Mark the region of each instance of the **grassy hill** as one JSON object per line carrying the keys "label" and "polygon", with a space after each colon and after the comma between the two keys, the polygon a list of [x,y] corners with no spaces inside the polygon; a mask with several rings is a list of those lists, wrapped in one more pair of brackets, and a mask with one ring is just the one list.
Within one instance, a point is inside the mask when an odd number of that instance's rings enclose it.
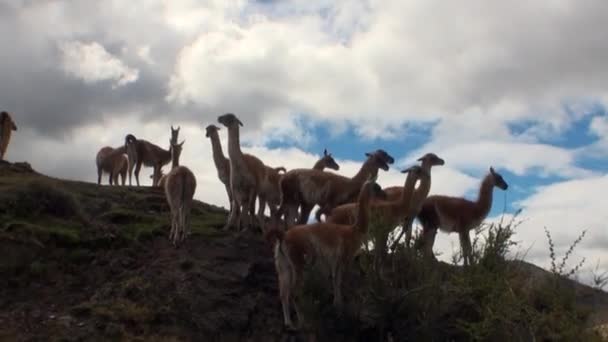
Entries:
{"label": "grassy hill", "polygon": [[148,187],[114,187],[54,179],[37,173],[26,163],[0,162],[0,340],[21,341],[90,341],[125,340],[148,341],[259,341],[306,340],[314,336],[320,341],[386,340],[403,341],[534,340],[601,339],[589,328],[608,321],[608,297],[605,293],[560,277],[525,262],[490,259],[487,248],[480,252],[480,264],[468,270],[441,263],[430,265],[404,250],[394,255],[384,276],[375,275],[369,266],[369,255],[363,253],[345,288],[347,310],[339,313],[333,310],[326,280],[312,272],[308,273],[300,302],[310,324],[298,335],[283,330],[271,249],[259,234],[247,232],[240,234],[220,232],[228,213],[223,209],[196,201],[193,209],[192,234],[183,247],[176,249],[168,242],[169,211],[161,190]]}

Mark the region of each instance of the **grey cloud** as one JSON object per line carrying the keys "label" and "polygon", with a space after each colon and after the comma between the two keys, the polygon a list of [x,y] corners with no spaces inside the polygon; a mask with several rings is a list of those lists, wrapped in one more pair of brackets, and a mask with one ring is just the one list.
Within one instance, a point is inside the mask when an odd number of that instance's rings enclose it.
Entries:
{"label": "grey cloud", "polygon": [[[184,40],[176,39],[176,34],[169,30],[162,30],[158,27],[148,26],[151,46],[151,56],[155,62],[152,66],[136,55],[135,46],[129,45],[139,38],[140,31],[122,30],[130,23],[125,19],[114,21],[107,11],[97,7],[95,1],[65,6],[64,22],[56,24],[50,13],[48,20],[34,21],[21,12],[43,7],[44,3],[22,2],[17,4],[0,3],[0,29],[4,33],[0,37],[0,45],[6,47],[2,52],[3,60],[0,66],[0,105],[2,109],[13,113],[20,127],[31,128],[41,135],[57,138],[64,137],[83,125],[101,121],[99,116],[121,116],[127,113],[136,113],[148,119],[166,116],[175,111],[174,115],[188,119],[179,108],[173,109],[165,100],[169,75],[175,56]],[[131,68],[139,70],[138,81],[112,89],[112,81],[103,81],[87,84],[66,74],[61,68],[60,60],[61,54],[57,46],[62,39],[89,42],[99,42],[105,49],[125,62]],[[73,23],[74,31],[68,35],[56,33],[68,27]],[[83,28],[82,18],[90,19],[90,25]],[[57,0],[55,4],[66,4]]]}

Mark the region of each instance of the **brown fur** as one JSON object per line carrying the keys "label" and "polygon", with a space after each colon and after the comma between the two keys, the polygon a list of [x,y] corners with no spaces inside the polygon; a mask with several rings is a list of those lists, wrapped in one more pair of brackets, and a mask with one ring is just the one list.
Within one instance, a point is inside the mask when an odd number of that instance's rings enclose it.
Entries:
{"label": "brown fur", "polygon": [[[322,171],[326,168],[337,171],[339,170],[339,166],[332,156],[332,154],[327,152],[327,149],[324,149],[322,157],[314,164],[312,169]],[[284,213],[284,218],[288,226],[296,224],[299,206],[292,203],[288,203],[283,209]],[[280,189],[280,182],[279,184],[279,191]]]}
{"label": "brown fur", "polygon": [[459,234],[460,242],[465,265],[469,265],[472,263],[471,246],[469,231],[482,223],[487,216],[492,206],[493,189],[495,186],[503,190],[507,189],[508,185],[500,175],[490,168],[490,172],[486,175],[481,183],[478,197],[476,201],[468,200],[464,198],[436,195],[427,197],[422,206],[418,216],[423,228],[423,239],[421,243],[417,248],[424,246],[426,255],[432,258],[433,254],[432,249],[434,243],[437,230],[440,229],[448,233],[455,232]]}
{"label": "brown fur", "polygon": [[303,224],[307,222],[311,209],[316,205],[320,206],[317,216],[318,222],[322,213],[328,213],[335,207],[342,204],[352,202],[357,198],[361,186],[369,176],[376,177],[379,169],[388,170],[388,164],[394,161],[386,152],[379,150],[372,153],[366,153],[367,159],[354,177],[350,178],[328,172],[306,169],[295,169],[286,173],[281,182],[281,206],[277,215],[283,215],[289,206],[301,206],[302,209],[298,223]]}
{"label": "brown fur", "polygon": [[[165,188],[164,187],[167,175],[163,173],[162,168],[160,171],[160,177],[157,183],[157,187]],[[152,179],[153,180],[155,175],[153,173],[151,176],[150,174],[150,179]]]}
{"label": "brown fur", "polygon": [[218,117],[218,122],[227,127],[228,131],[228,150],[230,165],[230,186],[233,197],[233,202],[230,214],[224,230],[234,227],[240,230],[242,228],[241,221],[241,215],[243,215],[244,225],[249,228],[252,224],[252,218],[249,214],[255,207],[255,200],[258,195],[266,173],[265,165],[261,160],[254,156],[242,153],[240,146],[240,141],[239,126],[243,126],[238,118],[232,113],[228,113]]}
{"label": "brown fur", "polygon": [[96,162],[98,178],[97,184],[101,184],[101,180],[103,172],[107,172],[109,175],[109,185],[118,185],[118,176],[121,175],[121,182],[123,186],[125,185],[127,172],[129,164],[129,160],[125,152],[125,147],[123,146],[116,148],[105,146],[99,150],[96,156]]}
{"label": "brown fur", "polygon": [[17,131],[17,127],[11,116],[8,112],[4,111],[0,113],[0,160],[4,160],[5,155],[12,136],[12,131]]}
{"label": "brown fur", "polygon": [[184,166],[179,166],[179,159],[184,141],[180,144],[172,144],[172,169],[166,176],[164,187],[166,198],[171,211],[171,229],[169,238],[177,247],[186,237],[189,233],[190,225],[190,213],[194,194],[196,190],[196,178],[190,169]]}
{"label": "brown fur", "polygon": [[[382,219],[383,224],[390,225],[396,225],[406,213],[410,206],[416,183],[419,178],[428,179],[428,175],[418,166],[413,166],[403,171],[408,172],[404,187],[406,190],[402,192],[402,197],[395,200],[373,200],[370,204],[370,209],[373,217],[377,217]],[[333,208],[326,222],[340,224],[353,224],[356,218],[357,203],[347,203]]]}
{"label": "brown fur", "polygon": [[[369,181],[363,184],[361,188],[358,203],[359,208],[356,223],[351,225],[344,225],[329,223],[316,223],[308,225],[296,225],[284,233],[278,228],[274,228],[266,235],[268,240],[274,244],[275,266],[277,271],[280,295],[283,311],[285,325],[294,329],[301,324],[301,317],[294,297],[302,281],[302,274],[306,261],[312,258],[321,260],[329,264],[333,283],[334,305],[340,309],[342,302],[342,280],[344,272],[348,269],[362,242],[363,236],[367,233],[369,217],[369,201],[371,189],[375,182]],[[292,303],[297,314],[297,325],[293,323],[290,313]]]}
{"label": "brown fur", "polygon": [[153,167],[153,186],[156,186],[160,177],[159,175],[160,169],[171,161],[171,148],[166,150],[146,140],[136,138],[132,134],[128,134],[125,138],[125,145],[130,162],[128,171],[129,179],[129,185],[131,185],[131,177],[133,173],[133,168],[135,167],[134,171],[137,185],[140,186],[139,175],[142,165],[150,167]]}
{"label": "brown fur", "polygon": [[[421,162],[421,166],[424,171],[428,173],[429,177],[425,182],[421,182],[421,184],[414,194],[414,198],[412,200],[412,205],[401,223],[402,225],[402,230],[393,243],[393,250],[396,246],[396,245],[405,233],[405,246],[409,248],[411,240],[413,222],[421,208],[423,202],[430,190],[431,182],[431,170],[433,166],[440,166],[445,164],[444,160],[433,153],[427,153],[417,160]],[[399,198],[403,191],[403,186],[393,186],[384,189],[389,199],[392,200]]]}
{"label": "brown fur", "polygon": [[206,137],[210,138],[211,143],[212,147],[212,154],[214,163],[217,171],[218,177],[225,187],[228,196],[229,202],[229,208],[231,212],[232,210],[233,199],[232,192],[230,186],[230,163],[229,159],[225,157],[222,148],[219,137],[218,131],[220,128],[214,125],[210,125],[206,127]]}
{"label": "brown fur", "polygon": [[260,226],[263,231],[265,230],[265,217],[264,213],[266,205],[267,204],[270,210],[271,217],[274,217],[280,204],[280,181],[284,175],[279,173],[281,171],[286,172],[285,167],[277,167],[273,168],[268,166],[264,166],[265,173],[259,189],[259,198],[258,219]]}
{"label": "brown fur", "polygon": [[[392,201],[384,200],[375,200],[370,202],[370,209],[372,217],[378,221],[375,226],[383,229],[375,233],[374,246],[376,266],[379,267],[383,262],[385,258],[388,239],[390,233],[404,218],[413,204],[414,191],[416,183],[420,178],[422,185],[429,189],[426,185],[429,181],[430,175],[424,171],[421,167],[416,165],[402,171],[408,173],[405,182],[401,198]],[[334,208],[326,221],[331,223],[344,224],[352,224],[356,217],[356,203],[349,203]]]}

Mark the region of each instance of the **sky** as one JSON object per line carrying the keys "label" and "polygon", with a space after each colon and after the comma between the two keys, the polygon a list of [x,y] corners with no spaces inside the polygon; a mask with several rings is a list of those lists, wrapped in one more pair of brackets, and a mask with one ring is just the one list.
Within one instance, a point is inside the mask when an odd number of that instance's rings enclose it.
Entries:
{"label": "sky", "polygon": [[[120,146],[128,132],[168,149],[171,125],[181,127],[180,138],[186,141],[180,163],[194,170],[198,184],[195,197],[227,208],[227,197],[212,162],[210,144],[203,131],[223,113],[233,112],[243,121],[242,142],[244,151],[256,155],[270,166],[311,167],[326,147],[341,165],[340,174],[354,176],[368,152],[382,147],[397,160],[388,172],[380,172],[378,180],[382,186],[399,185],[405,181],[399,171],[428,151],[443,157],[447,164],[433,169],[431,193],[475,198],[481,180],[492,165],[510,185],[507,191],[496,190],[489,222],[522,209],[515,237],[526,260],[547,268],[550,261],[544,227],[551,232],[559,258],[584,229],[588,232],[570,260],[569,266],[587,258],[579,277],[588,283],[593,267],[608,271],[608,216],[603,195],[608,188],[608,88],[607,1],[581,0],[496,2],[468,0],[451,3],[435,0],[229,0],[118,1],[0,0],[0,43],[3,47],[0,69],[0,107],[12,113],[18,127],[6,157],[12,161],[29,161],[39,172],[62,178],[96,182],[95,155],[102,146]],[[435,248],[446,261],[457,248],[457,237],[439,232]],[[150,184],[151,169],[141,171],[143,184]],[[219,130],[226,153],[226,130]]]}

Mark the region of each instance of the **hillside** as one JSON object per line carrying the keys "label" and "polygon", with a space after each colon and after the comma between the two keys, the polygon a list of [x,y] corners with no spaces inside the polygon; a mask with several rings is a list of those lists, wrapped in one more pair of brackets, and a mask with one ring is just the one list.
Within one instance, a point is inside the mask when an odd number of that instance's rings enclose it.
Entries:
{"label": "hillside", "polygon": [[[169,213],[162,191],[147,187],[114,187],[55,179],[37,173],[26,163],[0,162],[0,340],[21,341],[65,340],[69,341],[100,340],[178,341],[185,340],[226,341],[279,341],[289,336],[303,341],[305,336],[293,336],[284,331],[271,250],[259,233],[225,233],[218,230],[224,223],[227,212],[223,209],[196,201],[193,211],[192,234],[183,247],[176,249],[168,242]],[[473,286],[462,292],[458,282],[475,282],[473,273],[462,275],[458,268],[443,264],[434,275],[441,284],[422,287],[415,299],[409,298],[397,305],[378,284],[371,284],[376,301],[389,303],[387,307],[372,308],[361,286],[370,284],[363,269],[355,273],[345,292],[352,300],[350,312],[344,317],[336,317],[327,304],[324,291],[307,286],[306,291],[318,294],[305,311],[316,313],[314,326],[321,341],[343,335],[343,340],[374,340],[374,336],[392,336],[395,341],[436,339],[447,336],[454,340],[466,340],[467,329],[479,329],[476,321],[468,325],[458,320],[477,319],[478,314],[469,312],[477,298],[481,303],[493,297]],[[560,288],[570,289],[577,307],[566,309],[581,313],[582,324],[589,326],[608,322],[608,297],[606,293],[562,278]],[[552,275],[538,267],[522,262],[511,262],[508,269],[516,271],[517,291],[532,293]],[[420,273],[429,274],[410,260],[400,278],[391,279],[395,284],[400,282],[414,289]],[[417,301],[427,294],[442,304],[431,310]],[[467,304],[459,302],[444,294],[464,293]],[[534,308],[548,305],[544,298]],[[390,318],[383,317],[377,312],[387,312]],[[436,316],[419,317],[423,313]],[[527,332],[517,336],[530,336]]]}

